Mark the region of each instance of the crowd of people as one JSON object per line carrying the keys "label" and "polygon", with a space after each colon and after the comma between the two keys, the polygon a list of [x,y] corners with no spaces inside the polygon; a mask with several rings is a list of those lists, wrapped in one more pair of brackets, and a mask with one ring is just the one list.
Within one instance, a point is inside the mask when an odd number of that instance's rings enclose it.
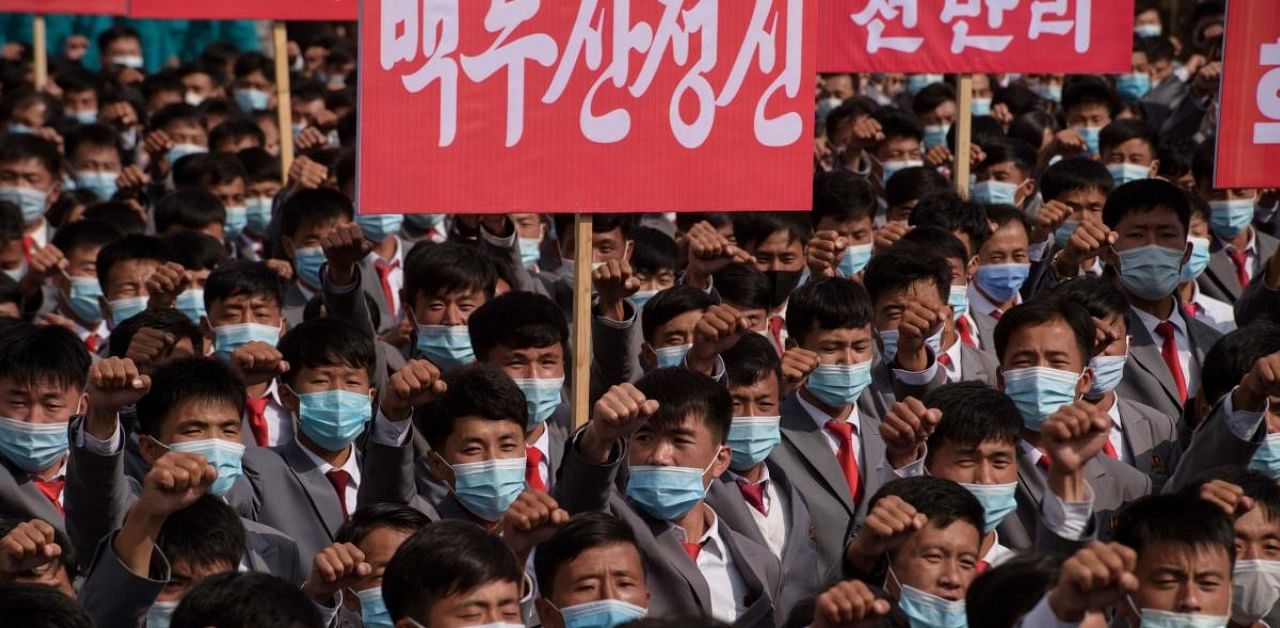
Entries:
{"label": "crowd of people", "polygon": [[[29,53],[0,61],[0,625],[32,627],[242,627],[663,626],[988,628],[1086,626],[1254,628],[1280,622],[1280,405],[1280,229],[1276,190],[1216,189],[1213,174],[1223,1],[1187,6],[1188,27],[1170,25],[1161,4],[1138,0],[1131,73],[1116,76],[974,75],[972,150],[956,156],[956,77],[882,74],[817,76],[812,211],[593,216],[590,268],[575,268],[572,215],[361,214],[354,205],[355,69],[352,43],[318,28],[291,47],[293,129],[278,129],[273,64],[267,56],[212,43],[200,56],[147,73],[140,34],[123,24],[93,34],[101,69],[57,55],[46,88],[33,88]],[[590,327],[589,406],[573,416],[573,324]],[[573,321],[574,283],[590,273],[590,321]],[[956,159],[967,159],[974,175],[963,196],[953,180]],[[300,156],[282,173],[280,134],[291,134]]]}

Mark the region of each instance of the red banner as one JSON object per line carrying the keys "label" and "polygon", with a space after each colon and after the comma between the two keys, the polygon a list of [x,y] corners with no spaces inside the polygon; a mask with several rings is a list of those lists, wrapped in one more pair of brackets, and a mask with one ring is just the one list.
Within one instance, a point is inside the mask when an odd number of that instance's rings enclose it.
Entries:
{"label": "red banner", "polygon": [[1221,101],[1217,139],[1215,186],[1219,188],[1268,188],[1280,186],[1280,86],[1280,11],[1274,2],[1233,0],[1227,4],[1227,25],[1220,95]]}
{"label": "red banner", "polygon": [[365,0],[361,23],[358,205],[364,212],[607,212],[801,210],[811,205],[815,0],[660,0]]}
{"label": "red banner", "polygon": [[126,11],[126,0],[0,0],[0,13],[64,14],[97,15],[124,15]]}
{"label": "red banner", "polygon": [[819,70],[824,72],[991,73],[1128,73],[1132,68],[1133,0],[824,0],[819,18]]}
{"label": "red banner", "polygon": [[239,19],[337,21],[356,21],[358,16],[359,0],[130,0],[129,15],[136,18],[185,19]]}

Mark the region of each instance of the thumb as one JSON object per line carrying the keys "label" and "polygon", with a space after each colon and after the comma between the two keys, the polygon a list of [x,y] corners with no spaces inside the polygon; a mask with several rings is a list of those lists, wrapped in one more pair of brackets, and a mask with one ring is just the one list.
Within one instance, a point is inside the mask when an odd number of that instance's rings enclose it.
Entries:
{"label": "thumb", "polygon": [[658,401],[650,399],[645,401],[641,406],[641,416],[647,417],[652,415],[658,411],[660,405]]}

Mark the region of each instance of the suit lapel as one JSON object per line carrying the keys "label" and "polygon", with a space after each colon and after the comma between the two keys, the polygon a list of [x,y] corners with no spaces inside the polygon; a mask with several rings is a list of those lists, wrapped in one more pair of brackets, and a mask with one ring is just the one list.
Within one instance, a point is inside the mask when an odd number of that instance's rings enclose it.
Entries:
{"label": "suit lapel", "polygon": [[697,566],[689,556],[674,531],[674,525],[664,521],[658,521],[642,515],[643,519],[649,526],[655,540],[658,558],[670,565],[677,571],[690,587],[700,607],[709,613],[712,607],[709,587]]}
{"label": "suit lapel", "polygon": [[1235,265],[1228,256],[1223,246],[1215,239],[1213,246],[1215,247],[1211,255],[1210,261],[1205,273],[1224,294],[1229,294],[1234,302],[1240,296],[1241,290]]}
{"label": "suit lapel", "polygon": [[548,437],[548,452],[549,460],[548,464],[550,484],[554,484],[556,480],[563,456],[566,437],[563,429],[559,424],[549,422],[545,425],[549,432]]}
{"label": "suit lapel", "polygon": [[862,450],[863,465],[860,469],[860,477],[862,485],[862,502],[865,503],[880,487],[881,474],[879,470],[885,466],[885,448],[880,430],[880,424],[879,415],[874,417],[862,412],[859,418],[859,443]]}
{"label": "suit lapel", "polygon": [[812,543],[816,540],[816,531],[802,496],[794,486],[779,465],[767,462],[769,468],[770,480],[778,494],[785,497],[788,509],[787,516],[787,534],[783,551],[784,558],[789,548],[797,548],[805,544]]}
{"label": "suit lapel", "polygon": [[13,494],[17,507],[12,510],[20,510],[28,514],[23,518],[40,518],[50,523],[60,530],[65,531],[64,514],[39,490],[34,481],[24,472],[5,461],[3,465],[7,478],[0,478],[0,483],[11,485],[7,489],[0,485],[0,495]]}
{"label": "suit lapel", "polygon": [[290,440],[281,446],[281,452],[285,459],[288,467],[310,502],[314,510],[326,529],[331,539],[343,522],[343,515],[336,491],[325,475],[300,448],[296,441]]}
{"label": "suit lapel", "polygon": [[732,560],[732,568],[736,569],[746,588],[744,604],[747,608],[735,622],[736,626],[756,626],[771,613],[773,592],[767,581],[767,574],[763,567],[769,561],[778,562],[762,543],[755,547],[743,536],[722,526],[720,530],[720,536],[725,548]]}
{"label": "suit lapel", "polygon": [[761,544],[766,544],[764,537],[749,509],[750,507],[741,496],[735,480],[726,473],[718,481],[712,482],[709,488],[706,502],[719,517],[723,528],[730,528],[739,532]]}
{"label": "suit lapel", "polygon": [[1176,389],[1171,389],[1172,375],[1163,359],[1161,352],[1148,332],[1138,315],[1130,311],[1128,319],[1128,326],[1132,340],[1130,351],[1130,357],[1137,366],[1151,374],[1163,391],[1176,406],[1181,406]]}
{"label": "suit lapel", "polygon": [[1141,416],[1133,406],[1124,399],[1116,397],[1116,402],[1124,437],[1136,466],[1145,469],[1151,469],[1150,459],[1154,445],[1154,439],[1147,424],[1141,420]]}
{"label": "suit lapel", "polygon": [[846,480],[826,437],[802,406],[794,394],[783,401],[781,425],[782,436],[800,455],[809,468],[827,485],[828,490],[833,493],[852,515],[855,508]]}

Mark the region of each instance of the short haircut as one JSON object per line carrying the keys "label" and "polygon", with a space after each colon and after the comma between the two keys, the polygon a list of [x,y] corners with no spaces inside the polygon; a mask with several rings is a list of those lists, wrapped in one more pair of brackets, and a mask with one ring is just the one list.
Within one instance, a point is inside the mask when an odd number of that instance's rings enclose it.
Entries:
{"label": "short haircut", "polygon": [[25,234],[25,224],[20,210],[17,205],[7,201],[0,201],[0,245],[4,245],[23,238]]}
{"label": "short haircut", "polygon": [[[98,221],[110,224],[122,235],[142,235],[147,233],[148,227],[146,221],[131,204],[123,201],[107,201],[88,205],[84,210],[83,219],[87,221]],[[70,199],[69,194],[60,194],[59,202]],[[95,194],[87,190],[75,190],[74,193]]]}
{"label": "short haircut", "polygon": [[678,248],[674,240],[665,233],[650,227],[638,226],[631,231],[631,236],[635,243],[633,249],[630,263],[634,271],[648,273],[656,273],[664,269],[675,271],[677,267]]}
{"label": "short haircut", "polygon": [[1122,220],[1131,215],[1145,213],[1158,209],[1163,209],[1174,212],[1185,233],[1189,230],[1190,206],[1187,192],[1168,182],[1160,179],[1140,179],[1118,187],[1109,195],[1103,210],[1103,220],[1107,227],[1115,229]]}
{"label": "short haircut", "polygon": [[960,262],[962,266],[967,264],[971,256],[964,244],[954,233],[936,226],[922,226],[914,229],[905,234],[894,246],[926,251],[930,254],[937,254],[945,260],[955,259]]}
{"label": "short haircut", "polygon": [[[206,128],[206,117],[200,108],[184,103],[174,103],[165,106],[155,113],[150,119],[149,126],[150,130],[162,130],[174,123],[181,123]],[[182,91],[180,82],[176,91]]]}
{"label": "short haircut", "polygon": [[152,261],[162,265],[173,257],[164,242],[158,237],[134,234],[123,237],[108,244],[99,250],[96,260],[97,275],[101,286],[105,291],[113,269],[123,262],[139,260]]}
{"label": "short haircut", "polygon": [[157,541],[158,546],[170,564],[182,560],[192,567],[211,567],[222,564],[234,572],[247,550],[246,532],[237,512],[223,500],[211,494],[206,494],[187,507],[171,513],[162,526]]}
{"label": "short haircut", "polygon": [[271,58],[260,52],[252,51],[240,55],[236,60],[233,69],[233,74],[235,78],[243,78],[256,72],[262,73],[268,81],[274,82],[273,62]]}
{"label": "short haircut", "polygon": [[930,458],[946,444],[964,447],[976,447],[983,442],[991,441],[1014,445],[1020,441],[1023,423],[1020,412],[1008,396],[981,382],[958,382],[944,385],[926,394],[922,400],[927,407],[942,411],[942,418],[928,439],[928,453]]}
{"label": "short haircut", "polygon": [[406,257],[403,290],[404,301],[411,306],[419,294],[430,297],[461,291],[475,291],[485,295],[486,299],[493,297],[496,289],[497,273],[494,262],[476,247],[455,242],[418,246]]}
{"label": "short haircut", "polygon": [[281,165],[278,158],[272,156],[263,149],[259,148],[248,148],[237,152],[236,157],[240,160],[246,175],[246,186],[265,181],[279,181],[281,177]]}
{"label": "short haircut", "polygon": [[224,404],[236,410],[236,416],[242,416],[245,408],[245,397],[244,384],[225,363],[215,359],[199,357],[175,360],[160,366],[151,375],[152,387],[136,404],[139,431],[143,434],[157,436],[169,412],[180,403],[189,400],[198,400],[213,404]]}
{"label": "short haircut", "polygon": [[350,221],[354,218],[354,210],[351,202],[340,191],[323,188],[298,190],[281,202],[277,210],[281,226],[281,235],[295,239],[300,232],[308,229],[337,222]]}
{"label": "short haircut", "polygon": [[82,391],[86,385],[91,358],[83,342],[72,332],[60,326],[39,326],[28,323],[19,323],[2,329],[0,335],[0,375],[0,379],[7,378],[18,384],[32,386],[43,384],[50,384],[58,388],[75,388]]}
{"label": "short haircut", "polygon": [[518,424],[522,433],[527,423],[528,411],[524,394],[504,370],[481,363],[475,363],[447,371],[443,378],[447,387],[446,391],[424,407],[413,413],[415,423],[433,450],[440,451],[460,419],[467,417],[475,417],[491,421],[510,421]]}
{"label": "short haircut", "polygon": [[740,308],[762,309],[769,310],[772,304],[772,286],[768,277],[753,265],[744,263],[731,263],[713,275],[714,286],[720,297],[722,302]]}
{"label": "short haircut", "polygon": [[952,481],[930,476],[920,476],[896,479],[884,484],[868,502],[867,511],[870,512],[880,500],[890,496],[897,496],[928,518],[929,523],[939,527],[946,527],[957,521],[962,521],[970,524],[976,529],[979,539],[984,529],[984,517],[982,505],[967,489]]}
{"label": "short haircut", "polygon": [[899,171],[884,184],[885,190],[885,201],[891,207],[902,206],[912,201],[932,196],[951,194],[951,185],[936,169],[919,166],[904,169]]}
{"label": "short haircut", "polygon": [[443,520],[421,529],[403,543],[388,563],[383,576],[382,594],[393,622],[407,617],[426,618],[435,603],[449,596],[469,592],[489,583],[500,582],[521,583],[523,575],[522,566],[503,540],[471,522],[460,520]]}
{"label": "short haircut", "polygon": [[588,550],[619,544],[631,545],[639,551],[636,536],[629,525],[608,513],[598,512],[586,512],[574,516],[548,539],[540,544],[534,558],[534,568],[539,591],[548,598],[553,595],[553,583],[560,567],[572,561]]}
{"label": "short haircut", "polygon": [[659,327],[668,323],[677,317],[691,311],[703,311],[715,305],[715,300],[704,291],[688,286],[678,285],[658,292],[644,306],[641,318],[643,339],[652,346],[655,341],[654,337]]}
{"label": "short haircut", "polygon": [[253,119],[245,117],[238,117],[226,120],[210,131],[209,142],[211,149],[215,149],[221,144],[228,141],[238,143],[246,138],[252,139],[259,147],[264,146],[266,142],[265,135],[262,130]]}
{"label": "short haircut", "polygon": [[1065,114],[1077,107],[1091,105],[1101,105],[1107,108],[1109,113],[1113,118],[1119,107],[1119,98],[1107,83],[1099,77],[1091,75],[1074,75],[1065,83],[1061,100],[1062,110]]}
{"label": "short haircut", "polygon": [[863,97],[856,96],[846,100],[840,105],[830,111],[825,121],[825,134],[828,140],[834,140],[845,121],[856,120],[865,116],[871,116],[876,109],[875,103]]}
{"label": "short haircut", "polygon": [[1174,61],[1176,56],[1176,50],[1173,45],[1172,41],[1167,38],[1161,37],[1148,37],[1141,40],[1141,47],[1146,54],[1148,59],[1148,63],[1154,64],[1159,61]]}
{"label": "short haircut", "polygon": [[10,133],[0,138],[0,164],[5,164],[32,159],[36,160],[56,181],[62,175],[63,161],[57,145],[50,141],[34,134],[14,134]]}
{"label": "short haircut", "polygon": [[560,344],[567,360],[569,356],[569,333],[567,321],[561,308],[547,296],[526,292],[512,291],[492,299],[473,311],[467,320],[473,350],[479,360],[485,361],[496,347],[503,346],[513,349],[542,348]]}
{"label": "short haircut", "polygon": [[1078,304],[1053,298],[1042,298],[1032,300],[1015,306],[1006,312],[997,323],[994,332],[994,340],[997,360],[1003,365],[1010,338],[1018,329],[1059,321],[1065,322],[1072,332],[1083,364],[1087,364],[1092,356],[1095,330],[1091,317],[1086,309]]}
{"label": "short haircut", "polygon": [[130,26],[125,24],[117,24],[99,34],[97,41],[100,52],[104,54],[111,44],[121,39],[131,39],[141,42],[141,38],[136,30]]}
{"label": "short haircut", "polygon": [[1114,148],[1128,141],[1135,139],[1141,140],[1149,146],[1154,156],[1159,143],[1158,133],[1145,122],[1137,119],[1129,118],[1114,121],[1102,129],[1099,135],[1099,145],[1101,152],[1105,154],[1107,150]]}
{"label": "short haircut", "polygon": [[[630,232],[636,221],[634,215],[618,213],[598,213],[592,215],[592,234],[607,234],[616,230],[620,232],[624,240],[629,238]],[[557,232],[562,238],[573,232],[573,214],[553,214],[552,220]]]}
{"label": "short haircut", "polygon": [[872,218],[878,202],[870,185],[865,178],[842,169],[826,173],[821,173],[814,178],[813,191],[813,210],[811,219],[815,229],[824,217],[839,222]]}
{"label": "short haircut", "polygon": [[1211,406],[1235,387],[1252,368],[1257,360],[1280,350],[1280,326],[1268,321],[1255,321],[1225,335],[1216,342],[1205,355],[1201,371],[1201,385],[1205,398],[1206,405]]}
{"label": "short haircut", "polygon": [[184,188],[171,193],[161,198],[155,208],[154,217],[157,233],[164,234],[172,228],[195,230],[203,230],[213,224],[225,225],[227,221],[226,209],[221,200],[212,193],[200,188]]}
{"label": "short haircut", "polygon": [[1030,144],[1024,140],[1014,137],[999,137],[986,140],[980,145],[986,157],[976,168],[981,169],[988,168],[1002,163],[1013,162],[1016,168],[1030,177],[1035,173],[1038,157],[1037,147]]}
{"label": "short haircut", "polygon": [[862,285],[844,278],[823,278],[803,284],[791,294],[788,304],[786,326],[789,336],[800,342],[812,330],[835,330],[866,327],[872,323],[874,316],[873,304],[870,295]]}
{"label": "short haircut", "polygon": [[406,505],[387,502],[379,502],[360,507],[340,527],[335,535],[335,542],[359,544],[370,534],[376,530],[384,528],[413,533],[426,527],[432,522],[423,513]]}
{"label": "short haircut", "polygon": [[754,248],[776,233],[782,231],[788,234],[788,243],[798,241],[806,244],[812,236],[812,226],[805,214],[766,212],[750,212],[733,214],[733,231],[738,246],[746,248]]}
{"label": "short haircut", "polygon": [[944,82],[930,84],[917,93],[912,100],[912,112],[918,117],[933,111],[946,102],[956,100],[955,90],[952,86]]}
{"label": "short haircut", "polygon": [[234,260],[223,264],[210,273],[205,283],[204,298],[206,308],[217,302],[238,296],[263,296],[282,306],[285,286],[283,279],[263,262],[254,262],[243,260]]}
{"label": "short haircut", "polygon": [[204,338],[200,329],[180,311],[170,308],[149,308],[115,325],[109,336],[109,355],[113,357],[126,357],[129,346],[137,332],[144,328],[149,328],[173,335],[177,341],[188,339],[197,353],[203,346]]}
{"label": "short haircut", "polygon": [[648,419],[647,424],[656,429],[671,429],[683,422],[685,418],[691,416],[699,418],[710,434],[714,444],[724,444],[732,421],[732,401],[727,389],[704,374],[680,367],[670,367],[651,370],[635,382],[635,387],[649,399],[657,400],[659,409]]}
{"label": "short haircut", "polygon": [[1191,170],[1193,177],[1198,185],[1207,185],[1212,187],[1214,180],[1216,164],[1216,137],[1209,137],[1199,144],[1192,153]]}
{"label": "short haircut", "polygon": [[948,231],[963,233],[969,237],[974,255],[980,250],[992,233],[985,206],[979,203],[960,200],[952,195],[939,195],[921,199],[909,216],[908,225],[915,226],[935,225]]}
{"label": "short haircut", "polygon": [[1183,488],[1181,492],[1194,497],[1199,497],[1202,486],[1214,480],[1220,480],[1240,487],[1244,495],[1254,500],[1255,504],[1262,508],[1265,520],[1272,521],[1280,519],[1280,486],[1266,474],[1255,470],[1237,466],[1222,466],[1205,472]]}
{"label": "short haircut", "polygon": [[781,362],[776,350],[769,340],[758,334],[745,334],[734,346],[721,354],[725,365],[726,380],[730,387],[741,386],[748,386],[765,379],[771,375],[780,376],[780,368]]}
{"label": "short haircut", "polygon": [[187,270],[213,270],[230,259],[223,245],[211,236],[202,232],[190,230],[181,230],[165,235],[162,239],[172,254],[172,260],[180,264]]}
{"label": "short haircut", "polygon": [[1184,137],[1164,137],[1160,143],[1157,154],[1160,163],[1156,174],[1167,180],[1173,181],[1188,175],[1192,173],[1192,160],[1198,146],[1193,139]]}
{"label": "short haircut", "polygon": [[319,612],[308,597],[295,585],[272,575],[256,572],[233,572],[208,577],[195,584],[185,595],[175,610],[170,625],[174,628],[204,628],[208,626],[223,628],[253,628],[261,626],[284,628],[312,628],[324,625]]}
{"label": "short haircut", "polygon": [[194,187],[208,188],[212,186],[231,184],[237,179],[245,180],[246,176],[244,169],[240,162],[234,155],[223,152],[210,152],[191,155],[189,159],[181,159],[173,168],[174,185],[179,189]]}
{"label": "short haircut", "polygon": [[1118,513],[1114,527],[1114,540],[1132,549],[1140,555],[1151,545],[1170,544],[1189,548],[1210,550],[1222,549],[1233,565],[1236,556],[1232,521],[1219,507],[1196,496],[1175,494],[1148,495],[1125,505]]}
{"label": "short haircut", "polygon": [[872,257],[866,268],[863,278],[863,283],[871,299],[873,305],[883,296],[895,291],[906,290],[916,283],[924,281],[933,283],[937,293],[944,304],[948,301],[951,281],[951,269],[946,259],[926,249],[912,246],[906,247],[895,246]]}
{"label": "short haircut", "polygon": [[277,348],[291,367],[282,377],[287,384],[294,385],[302,369],[339,365],[365,370],[372,386],[376,366],[377,350],[373,339],[362,328],[347,320],[330,317],[321,317],[301,323],[291,328],[279,341]]}
{"label": "short haircut", "polygon": [[94,628],[95,624],[94,620],[78,602],[52,587],[43,584],[25,583],[0,584],[0,614],[9,625],[45,628]]}
{"label": "short haircut", "polygon": [[57,229],[51,243],[68,256],[77,251],[100,248],[117,239],[121,234],[113,225],[95,220],[82,220]]}
{"label": "short haircut", "polygon": [[[1014,112],[1017,116],[1009,127],[1008,136],[1022,139],[1039,149],[1043,143],[1045,131],[1049,131],[1051,135],[1059,130],[1058,120],[1045,111],[1037,109],[1020,113]],[[1022,88],[1016,88],[1021,92],[1032,93]],[[1005,93],[1011,93],[1013,88],[1001,91]]]}
{"label": "short haircut", "polygon": [[64,140],[65,155],[69,159],[73,158],[81,147],[87,147],[95,149],[106,149],[115,150],[123,165],[125,161],[125,156],[120,144],[119,136],[114,129],[103,124],[90,124],[77,127],[67,134]]}
{"label": "short haircut", "polygon": [[876,112],[872,117],[880,124],[884,139],[882,143],[897,139],[914,139],[918,141],[923,141],[924,131],[917,118],[910,113],[886,107]]}
{"label": "short haircut", "polygon": [[[989,220],[996,225],[996,229],[1000,229],[1005,227],[1012,223],[1015,223],[1022,226],[1023,231],[1027,233],[1029,238],[1031,230],[1030,222],[1026,213],[1020,209],[1007,205],[989,205],[985,207],[985,212]],[[981,247],[976,247],[974,253],[977,254]]]}
{"label": "short haircut", "polygon": [[1040,177],[1040,190],[1045,201],[1059,200],[1065,194],[1077,191],[1097,190],[1105,196],[1111,193],[1115,184],[1114,179],[1105,166],[1097,161],[1081,157],[1071,157],[1059,161],[1048,168]]}
{"label": "short haircut", "polygon": [[965,606],[969,625],[987,628],[1014,628],[1037,604],[1044,595],[1058,582],[1060,565],[1067,559],[1062,555],[1036,553],[1032,555],[1015,556],[1006,562],[992,568],[973,580],[966,593]]}
{"label": "short haircut", "polygon": [[1092,316],[1100,319],[1113,315],[1127,316],[1130,308],[1124,294],[1116,285],[1113,279],[1102,277],[1078,277],[1060,284],[1053,289],[1052,296],[1060,300],[1081,305]]}

